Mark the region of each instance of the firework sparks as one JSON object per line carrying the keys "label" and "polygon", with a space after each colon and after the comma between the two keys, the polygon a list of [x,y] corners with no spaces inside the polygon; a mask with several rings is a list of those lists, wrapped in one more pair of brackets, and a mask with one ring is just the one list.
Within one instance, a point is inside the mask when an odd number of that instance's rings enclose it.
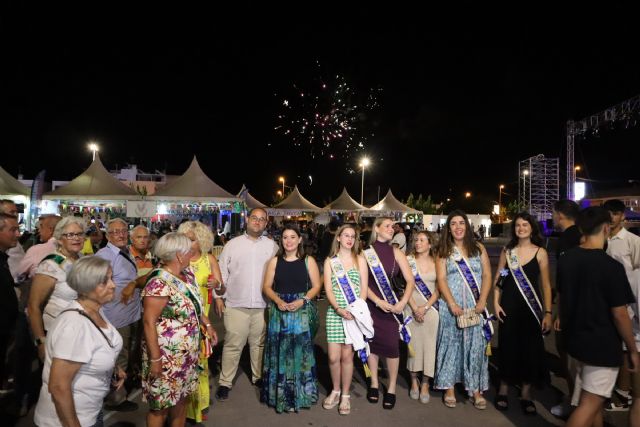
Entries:
{"label": "firework sparks", "polygon": [[[281,97],[280,102],[282,109],[276,118],[275,131],[284,136],[295,146],[308,150],[312,158],[321,157],[330,159],[347,158],[365,149],[368,135],[364,130],[367,113],[380,107],[378,97],[382,89],[370,89],[364,98],[360,97],[343,76],[338,74],[327,80],[319,76],[306,87],[293,83],[289,95]],[[321,64],[317,63],[319,70]]]}

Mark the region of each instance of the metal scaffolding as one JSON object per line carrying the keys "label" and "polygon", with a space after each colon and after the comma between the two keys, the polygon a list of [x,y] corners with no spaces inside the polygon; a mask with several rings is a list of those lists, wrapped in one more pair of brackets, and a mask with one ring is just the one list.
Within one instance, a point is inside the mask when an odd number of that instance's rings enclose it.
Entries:
{"label": "metal scaffolding", "polygon": [[560,186],[559,173],[559,158],[546,158],[542,153],[519,162],[519,171],[518,200],[520,205],[524,210],[528,211],[540,221],[551,219],[553,210],[553,205],[559,198],[559,190]]}

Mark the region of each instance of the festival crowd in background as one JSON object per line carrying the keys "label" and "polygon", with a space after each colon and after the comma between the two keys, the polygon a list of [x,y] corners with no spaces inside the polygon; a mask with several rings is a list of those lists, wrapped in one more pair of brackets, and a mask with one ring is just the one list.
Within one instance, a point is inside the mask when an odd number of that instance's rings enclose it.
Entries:
{"label": "festival crowd in background", "polygon": [[[141,389],[149,426],[184,425],[187,419],[197,424],[215,417],[209,393],[218,335],[210,322],[214,315],[223,318],[224,334],[215,398],[221,402],[230,399],[243,347],[249,346],[251,381],[260,391],[260,401],[279,412],[296,412],[316,405],[348,416],[352,407],[351,384],[355,370],[367,377],[366,401],[390,411],[396,406],[398,374],[402,360],[410,374],[409,398],[425,404],[440,390],[443,404],[453,409],[464,396],[479,410],[486,410],[492,335],[499,334],[496,352],[498,387],[494,404],[499,411],[512,410],[508,387],[520,387],[518,407],[525,415],[537,415],[533,391],[551,382],[543,338],[553,330],[570,395],[551,412],[568,417],[567,426],[603,425],[603,408],[629,410],[631,426],[640,427],[639,319],[640,239],[623,228],[625,204],[616,200],[582,210],[572,201],[556,202],[553,221],[562,232],[557,243],[555,276],[537,220],[524,211],[511,221],[510,239],[500,253],[497,271],[492,271],[489,255],[482,242],[486,229],[473,230],[465,213],[456,209],[436,232],[401,224],[386,216],[360,224],[331,222],[327,225],[270,222],[265,209],[255,208],[246,215],[246,229],[234,236],[194,220],[154,225],[154,230],[116,218],[102,224],[77,217],[41,216],[36,235],[20,234],[16,204],[4,199],[0,205],[0,387],[16,416],[25,416],[35,400],[34,423],[39,426],[102,426],[104,410],[133,411],[139,406],[129,398],[135,389]],[[314,341],[321,323],[325,328],[332,388],[321,401]],[[42,372],[38,398],[30,398],[34,368]],[[317,311],[319,298],[329,305],[325,312]],[[383,364],[387,372],[384,383],[379,373]]]}

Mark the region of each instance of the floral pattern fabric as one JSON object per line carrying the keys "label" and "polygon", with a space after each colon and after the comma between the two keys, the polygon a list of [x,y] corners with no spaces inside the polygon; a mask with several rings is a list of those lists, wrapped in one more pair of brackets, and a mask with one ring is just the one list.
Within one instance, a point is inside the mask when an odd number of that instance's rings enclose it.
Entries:
{"label": "floral pattern fabric", "polygon": [[[197,389],[199,369],[198,363],[200,335],[196,307],[187,295],[181,293],[177,287],[165,281],[153,273],[142,292],[142,297],[167,297],[168,301],[156,323],[156,328],[162,359],[162,376],[149,383],[148,378],[150,367],[148,351],[145,337],[142,343],[143,354],[142,365],[142,375],[143,399],[148,403],[151,410],[160,410],[174,406],[179,402]],[[188,288],[194,298],[200,298],[200,294],[192,272],[187,269],[186,274]]]}

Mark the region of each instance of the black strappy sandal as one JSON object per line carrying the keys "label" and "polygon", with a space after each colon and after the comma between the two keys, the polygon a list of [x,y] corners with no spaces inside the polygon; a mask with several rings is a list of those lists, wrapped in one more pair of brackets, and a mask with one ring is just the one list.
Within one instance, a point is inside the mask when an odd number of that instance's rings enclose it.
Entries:
{"label": "black strappy sandal", "polygon": [[497,410],[502,411],[507,411],[509,407],[508,399],[508,395],[503,395],[497,394],[495,400],[495,406]]}
{"label": "black strappy sandal", "polygon": [[374,404],[378,403],[379,399],[379,390],[378,388],[374,388],[369,386],[367,390],[367,394],[366,397],[369,402]]}
{"label": "black strappy sandal", "polygon": [[394,408],[396,401],[396,395],[394,394],[389,393],[385,392],[384,394],[383,401],[383,409],[390,410]]}
{"label": "black strappy sandal", "polygon": [[537,415],[537,410],[533,401],[521,399],[520,402],[521,407],[523,414],[531,416]]}

